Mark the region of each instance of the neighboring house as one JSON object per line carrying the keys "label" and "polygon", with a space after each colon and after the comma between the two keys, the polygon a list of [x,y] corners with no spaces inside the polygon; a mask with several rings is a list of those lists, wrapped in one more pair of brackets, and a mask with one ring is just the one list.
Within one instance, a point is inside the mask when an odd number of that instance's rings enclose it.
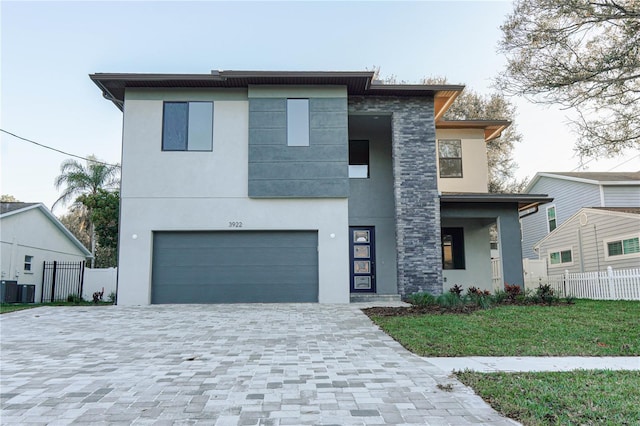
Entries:
{"label": "neighboring house", "polygon": [[505,280],[523,285],[519,221],[519,209],[550,201],[542,195],[487,194],[486,141],[499,136],[509,121],[443,121],[441,117],[464,87],[455,85],[384,85],[373,82],[373,72],[317,72],[215,71],[210,74],[169,75],[163,74],[91,74],[106,99],[124,111],[118,299],[119,304],[251,302],[302,302],[345,303],[365,296],[396,298],[421,291],[439,294],[456,284],[491,289],[489,226],[498,223]]}
{"label": "neighboring house", "polygon": [[640,207],[630,208],[600,207],[598,208],[582,208],[551,233],[535,245],[541,259],[546,259],[549,275],[557,275],[568,271],[572,273],[601,271],[606,270],[609,266],[616,269],[640,268]]}
{"label": "neighboring house", "polygon": [[84,261],[92,255],[59,220],[41,203],[1,202],[0,207],[0,268],[2,280],[17,281],[18,285],[35,285],[35,302],[40,301],[44,262],[57,261]]}
{"label": "neighboring house", "polygon": [[640,207],[640,172],[569,172],[537,173],[525,189],[523,193],[546,193],[555,200],[540,209],[535,213],[522,218],[522,238],[523,258],[538,259],[540,255],[534,251],[534,246],[583,207]]}

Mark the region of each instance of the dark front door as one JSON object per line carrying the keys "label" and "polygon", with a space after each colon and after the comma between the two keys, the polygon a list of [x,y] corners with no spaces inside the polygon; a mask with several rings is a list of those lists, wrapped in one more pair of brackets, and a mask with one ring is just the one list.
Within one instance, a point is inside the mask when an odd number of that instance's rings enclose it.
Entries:
{"label": "dark front door", "polygon": [[374,227],[350,227],[350,264],[351,276],[350,291],[353,293],[375,293],[375,242]]}

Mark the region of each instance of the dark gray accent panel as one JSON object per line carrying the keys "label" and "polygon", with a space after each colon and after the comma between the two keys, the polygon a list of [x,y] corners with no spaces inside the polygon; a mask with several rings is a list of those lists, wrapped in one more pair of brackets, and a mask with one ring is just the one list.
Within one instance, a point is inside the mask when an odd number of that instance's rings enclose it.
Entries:
{"label": "dark gray accent panel", "polygon": [[437,160],[433,98],[425,97],[416,98],[406,97],[349,97],[349,114],[365,113],[374,114],[392,114],[392,136],[393,186],[395,203],[398,291],[403,296],[423,291],[438,295],[442,292],[442,275],[440,217],[440,203],[437,185],[436,164]]}
{"label": "dark gray accent panel", "polygon": [[312,198],[347,197],[349,193],[348,178],[348,153],[347,102],[346,98],[309,98],[310,130],[309,147],[287,147],[286,98],[250,98],[249,103],[249,172],[248,193],[251,198],[283,198],[308,197]]}
{"label": "dark gray accent panel", "polygon": [[318,270],[317,231],[248,231],[226,232],[154,232],[152,291],[152,303],[261,303],[318,302]]}

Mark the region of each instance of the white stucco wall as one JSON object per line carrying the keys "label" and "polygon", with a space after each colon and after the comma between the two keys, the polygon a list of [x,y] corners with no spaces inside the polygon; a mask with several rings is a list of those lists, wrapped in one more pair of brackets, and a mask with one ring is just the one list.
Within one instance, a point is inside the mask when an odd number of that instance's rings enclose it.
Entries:
{"label": "white stucco wall", "polygon": [[[0,272],[2,280],[16,280],[19,284],[36,285],[35,302],[40,302],[43,271],[43,261],[82,261],[86,260],[85,256],[78,247],[74,244],[39,209],[34,209],[3,217],[0,221]],[[24,271],[24,265],[25,256],[33,256],[31,271]]]}
{"label": "white stucco wall", "polygon": [[[246,91],[223,92],[219,91],[183,91],[149,92],[138,90],[127,92],[124,115],[118,301],[121,305],[143,305],[150,304],[153,231],[189,230],[210,231],[235,229],[229,227],[229,222],[243,222],[242,230],[318,230],[319,287],[319,303],[349,303],[348,226],[348,199],[249,199],[247,195],[248,185],[248,103]],[[165,152],[161,150],[162,114],[163,100],[210,100],[214,102],[213,152]]]}
{"label": "white stucco wall", "polygon": [[436,129],[436,135],[437,139],[461,139],[463,178],[440,178],[439,161],[437,162],[438,166],[438,189],[442,192],[467,192],[484,193],[488,192],[488,169],[486,145],[484,138],[484,130],[480,129]]}

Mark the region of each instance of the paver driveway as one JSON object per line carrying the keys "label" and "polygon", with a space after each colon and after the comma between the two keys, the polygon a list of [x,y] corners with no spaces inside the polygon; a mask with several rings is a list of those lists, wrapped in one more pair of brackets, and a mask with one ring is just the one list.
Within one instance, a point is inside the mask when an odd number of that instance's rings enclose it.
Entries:
{"label": "paver driveway", "polygon": [[[512,425],[517,423],[500,416],[469,390],[451,378],[443,371],[407,351],[377,328],[353,305],[285,304],[255,305],[169,305],[142,307],[47,307],[1,315],[1,358],[2,424],[175,424],[248,425],[335,424],[342,425],[365,424],[469,424]],[[442,391],[436,385],[454,383],[452,392]]]}

